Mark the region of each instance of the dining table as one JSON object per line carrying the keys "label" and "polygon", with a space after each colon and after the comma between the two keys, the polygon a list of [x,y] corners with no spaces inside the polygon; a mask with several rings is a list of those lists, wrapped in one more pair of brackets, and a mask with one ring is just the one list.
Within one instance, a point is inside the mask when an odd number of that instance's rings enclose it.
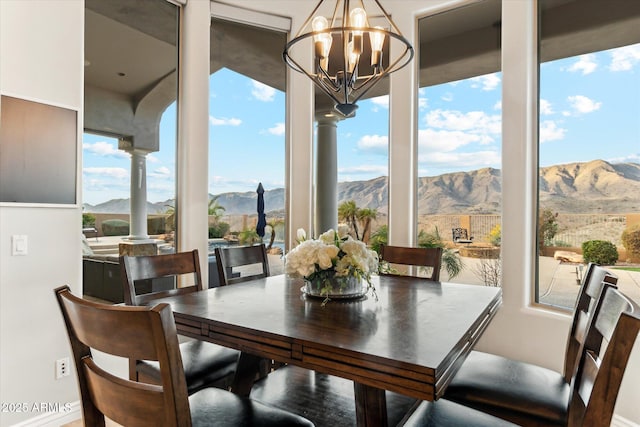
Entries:
{"label": "dining table", "polygon": [[501,303],[501,289],[497,287],[431,281],[409,276],[382,275],[371,278],[372,290],[363,296],[352,299],[333,299],[329,301],[305,294],[303,280],[285,275],[278,275],[233,285],[214,288],[154,301],[171,304],[178,334],[241,350],[241,354],[232,391],[242,395],[249,395],[260,361],[269,360],[285,363],[352,380],[354,384],[357,424],[363,426],[383,426],[387,425],[385,389],[421,400],[435,400],[442,396],[447,386],[496,313]]}

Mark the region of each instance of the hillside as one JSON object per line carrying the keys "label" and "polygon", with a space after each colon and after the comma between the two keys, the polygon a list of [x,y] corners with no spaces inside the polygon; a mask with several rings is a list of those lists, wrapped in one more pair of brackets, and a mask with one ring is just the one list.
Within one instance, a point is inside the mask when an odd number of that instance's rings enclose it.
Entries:
{"label": "hillside", "polygon": [[[640,211],[640,163],[613,164],[600,160],[590,162],[559,165],[541,168],[539,178],[539,189],[543,207],[562,213],[587,213],[598,212],[607,213]],[[486,168],[468,172],[449,173],[433,177],[420,177],[418,184],[418,214],[449,214],[453,213],[482,214],[499,213],[501,204],[501,171],[496,169]],[[338,184],[338,201],[354,200],[359,207],[375,208],[381,213],[387,213],[388,196],[387,177],[380,177],[365,181],[342,182]],[[225,207],[225,215],[251,214],[256,212],[257,195],[254,191],[218,194],[220,206]],[[85,205],[85,212],[104,213],[129,213],[129,199],[116,199],[95,206]],[[284,211],[284,189],[265,190],[265,212]],[[166,211],[168,205],[173,206],[173,200],[158,203],[148,203],[148,212],[152,214]]]}

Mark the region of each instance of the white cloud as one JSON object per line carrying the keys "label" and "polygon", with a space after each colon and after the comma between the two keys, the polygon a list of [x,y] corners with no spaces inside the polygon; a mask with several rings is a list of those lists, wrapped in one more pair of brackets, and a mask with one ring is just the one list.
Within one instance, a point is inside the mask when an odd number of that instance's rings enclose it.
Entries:
{"label": "white cloud", "polygon": [[420,155],[418,160],[423,170],[425,166],[441,166],[448,167],[454,165],[462,170],[485,167],[498,167],[502,163],[499,151],[477,151],[475,152],[456,153],[452,152],[447,153],[439,152],[431,152]]}
{"label": "white cloud", "polygon": [[164,179],[173,178],[173,174],[171,170],[169,168],[162,166],[150,172],[148,172],[148,176],[151,177],[155,178]]}
{"label": "white cloud", "polygon": [[374,105],[374,110],[377,111],[375,107],[379,107],[387,109],[389,108],[389,96],[387,95],[383,95],[385,96],[381,96],[375,97],[370,99],[370,102]]}
{"label": "white cloud", "polygon": [[386,152],[388,148],[388,136],[372,135],[364,135],[357,143],[358,149],[368,151],[382,152]]}
{"label": "white cloud", "polygon": [[569,96],[568,101],[575,112],[579,114],[584,114],[593,112],[597,110],[601,107],[602,103],[600,102],[596,102],[589,98],[581,95],[577,95],[573,96]]}
{"label": "white cloud", "polygon": [[339,168],[338,173],[342,175],[350,174],[359,175],[365,174],[370,175],[368,174],[379,176],[383,175],[387,175],[388,171],[387,166],[379,165],[357,165],[359,166],[354,166],[342,168]]}
{"label": "white cloud", "polygon": [[640,64],[640,44],[636,44],[616,49],[611,52],[611,62],[608,68],[611,71],[627,71],[632,69],[636,65]]}
{"label": "white cloud", "polygon": [[117,167],[88,167],[83,169],[83,174],[120,179],[126,178],[129,176],[129,172],[126,169]]}
{"label": "white cloud", "polygon": [[160,161],[160,159],[155,155],[151,153],[149,153],[146,157],[147,162],[150,163],[159,163]]}
{"label": "white cloud", "polygon": [[565,129],[557,126],[556,122],[549,120],[540,122],[539,137],[541,143],[557,140],[563,140],[567,129]]}
{"label": "white cloud", "polygon": [[453,101],[454,98],[452,93],[450,92],[448,92],[441,96],[441,100],[446,101],[444,102],[449,102]]}
{"label": "white cloud", "polygon": [[454,110],[447,110],[435,109],[426,114],[426,124],[430,127],[454,131],[466,131],[478,134],[493,134],[497,135],[501,133],[501,115],[489,115],[482,111],[473,111],[465,113]]}
{"label": "white cloud", "polygon": [[266,131],[270,134],[278,136],[281,136],[285,134],[285,123],[278,123],[273,127],[270,128]]}
{"label": "white cloud", "polygon": [[481,87],[483,91],[488,91],[495,90],[499,85],[501,81],[500,77],[495,73],[486,75],[474,77],[470,79],[472,83],[470,87],[475,88]]}
{"label": "white cloud", "polygon": [[550,115],[554,113],[552,106],[550,102],[544,99],[540,99],[539,104],[540,114],[543,115]]}
{"label": "white cloud", "polygon": [[83,151],[94,154],[98,156],[105,157],[126,158],[127,160],[131,156],[126,152],[122,150],[117,149],[114,145],[104,141],[99,141],[94,143],[83,143]]}
{"label": "white cloud", "polygon": [[242,120],[237,118],[217,118],[213,116],[209,116],[209,120],[212,126],[238,126],[242,124]]}
{"label": "white cloud", "polygon": [[630,154],[626,156],[622,157],[613,158],[605,159],[610,163],[640,163],[640,153],[635,153],[637,154]]}
{"label": "white cloud", "polygon": [[585,54],[579,56],[577,62],[571,65],[567,70],[570,72],[580,72],[584,75],[590,74],[596,70],[598,64],[595,60],[596,58],[594,54]]}
{"label": "white cloud", "polygon": [[419,110],[421,110],[428,107],[428,99],[425,97],[419,97],[418,100],[418,106]]}
{"label": "white cloud", "polygon": [[502,110],[502,101],[500,100],[496,102],[493,107],[494,110]]}
{"label": "white cloud", "polygon": [[432,154],[439,153],[451,152],[463,146],[473,143],[481,143],[486,141],[484,136],[467,132],[429,129],[424,129],[418,131],[418,137],[419,151]]}
{"label": "white cloud", "polygon": [[260,82],[253,80],[252,83],[252,89],[251,94],[257,99],[264,102],[270,102],[274,101],[275,97],[276,90],[275,89]]}

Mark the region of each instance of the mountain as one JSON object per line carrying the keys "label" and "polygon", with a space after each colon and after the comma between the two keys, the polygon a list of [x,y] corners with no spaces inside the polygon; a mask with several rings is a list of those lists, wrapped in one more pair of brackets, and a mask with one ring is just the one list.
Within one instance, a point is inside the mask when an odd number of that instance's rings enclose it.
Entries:
{"label": "mountain", "polygon": [[[612,164],[602,160],[595,160],[587,163],[572,163],[541,168],[539,175],[539,188],[542,207],[559,213],[597,213],[640,212],[640,163],[626,163]],[[475,171],[450,173],[432,177],[420,177],[418,181],[418,214],[495,214],[500,212],[501,200],[501,170],[484,168]],[[338,183],[338,201],[355,200],[357,207],[376,208],[380,214],[388,213],[388,193],[387,176],[369,180]],[[236,192],[217,195],[219,204],[225,207],[225,215],[252,214],[256,212],[257,192]],[[129,199],[116,199],[95,206],[85,205],[85,212],[104,213],[129,213]],[[284,188],[265,190],[265,212],[284,211]],[[167,205],[174,206],[173,199],[164,202],[148,203],[148,213],[166,212]]]}

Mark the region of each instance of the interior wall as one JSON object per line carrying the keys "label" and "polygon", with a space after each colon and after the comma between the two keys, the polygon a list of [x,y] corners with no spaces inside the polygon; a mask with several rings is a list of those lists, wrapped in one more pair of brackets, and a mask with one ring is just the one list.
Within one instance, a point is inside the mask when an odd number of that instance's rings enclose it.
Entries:
{"label": "interior wall", "polygon": [[[8,403],[64,403],[78,401],[75,373],[61,380],[54,380],[54,362],[58,358],[70,355],[67,337],[52,291],[55,286],[68,283],[74,292],[80,292],[81,264],[80,232],[81,210],[79,206],[12,206],[0,204],[0,401]],[[84,2],[72,0],[1,0],[0,5],[0,93],[77,109],[82,123],[83,49]],[[504,226],[504,253],[512,254],[510,263],[505,264],[504,303],[479,344],[480,349],[560,369],[569,321],[567,314],[539,310],[529,306],[532,272],[528,242],[520,238],[522,231],[518,222],[506,222]],[[505,203],[510,205],[509,214],[527,223],[533,215],[532,178],[522,171],[531,170],[530,158],[522,152],[525,142],[517,137],[531,131],[526,105],[534,94],[523,89],[529,84],[530,70],[519,68],[522,56],[514,54],[503,58],[504,75],[514,73],[503,89],[503,111],[513,111],[513,120],[509,125],[516,136],[505,151],[503,173],[513,179],[513,185],[503,193]],[[303,139],[312,133],[310,115],[290,111],[310,112],[311,85],[298,77],[287,89],[288,129],[296,128]],[[640,386],[631,380],[640,378],[640,342],[635,348],[618,401],[617,414],[640,425],[640,409],[637,404]],[[430,8],[457,4],[449,0],[396,0],[384,3],[392,15],[407,14],[416,17],[428,13]],[[280,10],[294,15],[293,27],[296,31],[301,21],[299,10],[308,13],[306,9],[282,0],[230,0],[225,2],[265,12]],[[529,43],[526,26],[505,24],[503,40],[515,49],[521,44]],[[26,234],[29,238],[29,254],[22,257],[11,256],[11,235]],[[504,20],[522,21],[526,2],[504,1]],[[26,413],[0,413],[0,426],[7,426],[39,416],[41,412],[30,411]],[[415,93],[407,101],[392,103],[391,120],[398,115],[413,113],[408,103],[416,102]],[[296,225],[304,226],[313,209],[305,205],[294,212]],[[413,202],[404,197],[394,200],[409,211]],[[415,25],[415,20],[404,16],[402,25]],[[303,149],[303,166],[310,165]],[[302,129],[297,127],[296,117],[303,121]],[[416,81],[406,81],[406,86],[415,87]],[[295,98],[304,91],[300,100]]]}
{"label": "interior wall", "polygon": [[[4,406],[0,416],[0,425],[7,426],[53,411],[61,413],[70,410],[66,404],[78,401],[75,373],[56,381],[54,372],[56,359],[70,356],[70,350],[62,319],[53,294],[53,288],[66,284],[77,294],[81,289],[81,210],[78,204],[62,205],[10,204],[0,204],[0,399]],[[78,148],[81,142],[83,66],[83,40],[84,2],[56,0],[1,0],[0,5],[0,90],[2,94],[78,111]],[[11,256],[11,239],[12,235],[27,235],[27,256]],[[74,158],[72,166],[80,170]],[[64,160],[51,158],[51,163]],[[78,158],[80,149],[74,155]]]}

